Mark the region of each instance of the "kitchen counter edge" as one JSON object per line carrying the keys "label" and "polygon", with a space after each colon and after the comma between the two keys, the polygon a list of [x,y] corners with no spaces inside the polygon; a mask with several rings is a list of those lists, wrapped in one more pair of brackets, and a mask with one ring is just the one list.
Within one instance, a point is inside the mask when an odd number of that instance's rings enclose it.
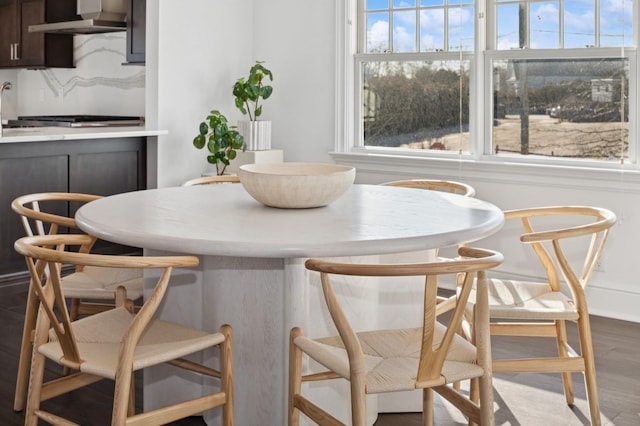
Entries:
{"label": "kitchen counter edge", "polygon": [[151,129],[138,126],[130,127],[108,127],[86,128],[63,128],[57,127],[35,128],[4,129],[4,136],[0,138],[0,143],[15,143],[34,142],[64,140],[77,140],[96,139],[113,138],[154,136],[167,135],[169,131],[165,130]]}

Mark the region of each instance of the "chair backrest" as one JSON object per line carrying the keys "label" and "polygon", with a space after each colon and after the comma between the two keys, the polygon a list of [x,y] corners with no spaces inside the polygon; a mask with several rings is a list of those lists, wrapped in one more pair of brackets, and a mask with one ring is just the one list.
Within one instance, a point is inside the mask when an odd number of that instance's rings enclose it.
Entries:
{"label": "chair backrest", "polygon": [[411,179],[409,180],[400,180],[383,183],[383,185],[425,189],[430,190],[435,190],[455,193],[471,197],[475,197],[475,189],[469,185],[461,182],[446,180],[418,179]]}
{"label": "chair backrest", "polygon": [[[345,275],[365,277],[392,277],[423,276],[425,280],[423,307],[423,336],[416,382],[434,382],[435,386],[441,379],[441,372],[447,353],[455,335],[460,328],[468,298],[474,286],[474,279],[478,279],[478,287],[486,291],[486,270],[496,267],[502,262],[503,256],[497,252],[478,248],[460,247],[458,258],[427,263],[395,264],[361,264],[343,263],[314,259],[310,259],[305,263],[308,269],[320,272],[323,292],[329,312],[343,342],[352,366],[362,363],[363,351],[358,338],[348,319],[332,286],[331,275]],[[461,285],[456,306],[448,323],[448,328],[439,346],[433,347],[436,340],[435,330],[438,278],[442,275],[461,276]],[[478,313],[488,323],[488,311],[485,306],[484,310]]]}
{"label": "chair backrest", "polygon": [[240,183],[240,178],[236,175],[215,175],[211,176],[208,176],[192,179],[182,184],[182,186],[186,186],[203,185],[209,184],[232,183]]}
{"label": "chair backrest", "polygon": [[[611,211],[603,208],[584,206],[553,206],[505,211],[505,219],[520,219],[524,233],[520,234],[520,241],[526,244],[530,244],[545,269],[549,283],[553,290],[560,291],[560,277],[563,276],[571,291],[574,299],[584,300],[584,290],[600,258],[611,227],[616,223],[616,215]],[[584,257],[580,268],[573,268],[563,245],[571,240],[575,241],[581,237],[587,238],[588,243],[584,250]]]}
{"label": "chair backrest", "polygon": [[54,234],[60,232],[60,228],[78,229],[75,220],[70,215],[73,208],[76,208],[85,203],[101,198],[100,196],[90,194],[74,193],[64,193],[53,192],[49,193],[37,193],[24,195],[17,198],[12,201],[11,207],[20,217],[27,236]]}
{"label": "chair backrest", "polygon": [[[95,238],[88,235],[51,235],[24,237],[16,241],[14,246],[17,252],[24,256],[30,273],[32,288],[37,295],[40,302],[40,310],[46,312],[46,319],[40,320],[37,326],[40,331],[47,330],[50,326],[54,331],[64,353],[63,365],[78,369],[81,361],[61,283],[61,264],[69,264],[79,266],[93,266],[113,268],[154,268],[162,271],[155,287],[129,327],[122,347],[125,354],[132,355],[139,338],[152,317],[164,296],[171,272],[173,267],[189,267],[198,265],[198,258],[191,256],[173,256],[157,257],[101,255],[84,253],[87,247],[92,247]],[[66,251],[72,247],[79,247],[79,252]],[[47,267],[50,272],[45,280],[44,272]],[[42,336],[47,333],[37,333]]]}

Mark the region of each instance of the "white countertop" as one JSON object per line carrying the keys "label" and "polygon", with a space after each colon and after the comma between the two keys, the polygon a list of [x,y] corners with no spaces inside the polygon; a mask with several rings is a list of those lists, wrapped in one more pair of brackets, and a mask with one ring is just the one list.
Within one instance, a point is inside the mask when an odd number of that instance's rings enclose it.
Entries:
{"label": "white countertop", "polygon": [[493,233],[501,227],[504,219],[501,209],[481,200],[443,192],[375,185],[354,185],[340,198],[329,206],[312,209],[279,209],[264,206],[253,199],[239,183],[156,189],[115,195],[86,204],[77,211],[76,218],[81,229],[106,240],[133,246],[205,255],[284,258],[316,256],[340,256],[394,253],[450,246],[479,239]]}
{"label": "white countertop", "polygon": [[3,129],[3,137],[0,138],[0,143],[17,143],[46,141],[65,140],[79,140],[109,138],[136,137],[155,136],[168,134],[168,130],[160,130],[148,128],[144,126],[116,126],[110,127],[83,127],[79,128],[61,127],[40,127],[18,128]]}

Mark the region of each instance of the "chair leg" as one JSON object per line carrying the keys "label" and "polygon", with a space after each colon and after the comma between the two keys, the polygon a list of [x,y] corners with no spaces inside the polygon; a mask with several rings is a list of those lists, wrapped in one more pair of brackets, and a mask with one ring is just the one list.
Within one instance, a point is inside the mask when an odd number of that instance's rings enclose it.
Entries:
{"label": "chair leg", "polygon": [[478,365],[484,368],[484,374],[476,380],[471,380],[471,390],[472,396],[476,385],[480,404],[480,421],[483,426],[494,424],[493,390],[492,377],[492,361],[489,306],[488,297],[488,291],[485,271],[479,271],[477,279],[477,290],[475,314],[475,327],[473,333],[474,340],[473,342],[476,347]]}
{"label": "chair leg", "polygon": [[38,301],[35,292],[31,286],[29,287],[25,314],[25,321],[23,327],[23,332],[20,350],[20,355],[18,367],[14,401],[14,411],[20,411],[24,410],[26,403],[31,362],[33,347],[33,335],[36,323],[38,308]]}
{"label": "chair leg", "polygon": [[495,424],[494,402],[493,393],[492,374],[490,368],[483,376],[478,379],[479,385],[480,415],[482,426]]}
{"label": "chair leg", "polygon": [[[565,321],[559,320],[555,322],[556,330],[556,342],[559,356],[565,358],[570,357],[567,348],[568,343],[567,338],[566,325]],[[567,404],[572,405],[574,404],[574,397],[572,377],[571,372],[561,372],[565,397]]]}
{"label": "chair leg", "polygon": [[352,426],[367,426],[366,400],[366,396],[364,380],[363,378],[355,378],[352,373],[350,380],[351,405],[352,411]]}
{"label": "chair leg", "polygon": [[596,378],[596,373],[592,339],[589,319],[587,314],[583,314],[577,322],[582,356],[584,360],[585,368],[584,374],[586,391],[587,395],[587,400],[589,407],[592,426],[601,426],[601,419],[597,389]]}
{"label": "chair leg", "polygon": [[469,385],[469,399],[474,402],[478,403],[480,399],[479,397],[480,393],[480,391],[478,379],[471,379]]}
{"label": "chair leg", "polygon": [[423,426],[433,426],[434,422],[434,402],[433,389],[429,388],[423,388],[422,414]]}
{"label": "chair leg", "polygon": [[79,319],[80,315],[80,306],[81,302],[80,299],[74,298],[72,298],[70,304],[70,310],[69,314],[71,321],[75,321]]}
{"label": "chair leg", "polygon": [[45,357],[39,353],[35,353],[32,360],[31,367],[29,390],[25,416],[25,426],[38,426],[38,419],[34,412],[40,408],[40,401],[44,375],[45,361]]}
{"label": "chair leg", "polygon": [[37,348],[42,344],[48,341],[48,337],[50,325],[49,319],[44,315],[36,319],[34,330],[32,348],[33,346],[30,370],[29,385],[25,418],[25,426],[37,426],[38,419],[34,412],[40,408],[41,396],[43,386],[44,374],[46,360],[44,356],[38,352]]}
{"label": "chair leg", "polygon": [[[479,383],[479,379],[475,378],[470,380],[469,387],[469,399],[473,402],[479,405],[481,404],[480,398],[481,392]],[[468,426],[478,426],[475,422],[469,419]]]}
{"label": "chair leg", "polygon": [[134,415],[135,413],[135,382],[134,373],[131,378],[130,393],[129,392],[128,405],[127,416],[129,417]]}
{"label": "chair leg", "polygon": [[[474,305],[473,312],[470,318],[467,319],[468,325],[465,330],[463,327],[464,332],[463,336],[475,346],[476,344],[476,331],[475,333],[476,321],[475,319],[476,315],[476,308]],[[479,405],[480,396],[479,395],[479,390],[478,379],[471,379],[469,382],[469,400]],[[476,426],[476,423],[469,418],[468,426]],[[459,387],[455,390],[459,391]]]}
{"label": "chair leg", "polygon": [[131,366],[126,366],[120,365],[116,374],[112,413],[112,419],[111,424],[116,425],[125,425],[130,406],[131,394],[134,390],[130,387],[133,382],[133,372]]}
{"label": "chair leg", "polygon": [[302,360],[302,351],[295,345],[294,341],[297,337],[302,335],[302,331],[299,327],[295,327],[290,331],[289,348],[289,364],[288,409],[288,426],[299,426],[300,422],[300,412],[294,405],[294,397],[301,392]]}
{"label": "chair leg", "polygon": [[226,337],[220,348],[220,360],[221,386],[222,390],[226,395],[226,400],[223,409],[223,426],[234,426],[234,404],[233,359],[233,336],[231,326],[225,324],[220,328],[220,332]]}

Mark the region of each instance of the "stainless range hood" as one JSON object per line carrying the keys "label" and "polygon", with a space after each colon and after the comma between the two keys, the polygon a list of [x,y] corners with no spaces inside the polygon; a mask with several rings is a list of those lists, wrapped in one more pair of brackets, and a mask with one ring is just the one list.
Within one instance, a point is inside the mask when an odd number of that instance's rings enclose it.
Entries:
{"label": "stainless range hood", "polygon": [[88,19],[72,21],[46,24],[30,25],[29,32],[63,33],[64,34],[91,34],[124,31],[126,30],[126,26],[125,22]]}
{"label": "stainless range hood", "polygon": [[126,31],[126,11],[127,9],[126,0],[77,0],[77,13],[84,19],[63,22],[47,23],[29,26],[29,32],[65,33],[66,34],[90,34],[122,31]]}

